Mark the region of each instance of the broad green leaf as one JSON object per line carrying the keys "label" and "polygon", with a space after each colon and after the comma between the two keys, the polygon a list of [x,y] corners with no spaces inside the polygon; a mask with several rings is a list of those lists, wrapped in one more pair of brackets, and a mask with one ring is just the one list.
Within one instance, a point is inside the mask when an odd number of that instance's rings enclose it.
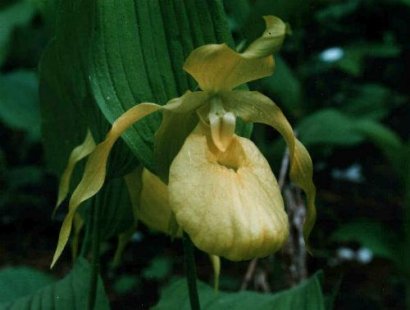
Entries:
{"label": "broad green leaf", "polygon": [[158,280],[162,280],[166,278],[170,273],[172,270],[172,262],[169,258],[160,256],[153,258],[148,267],[144,269],[142,273],[145,278],[149,279]]}
{"label": "broad green leaf", "polygon": [[377,146],[391,162],[393,166],[401,165],[398,161],[398,157],[402,149],[402,142],[399,136],[393,131],[386,127],[380,123],[370,120],[364,119],[354,124],[354,130],[362,134],[365,138],[369,140]]}
{"label": "broad green leaf", "polygon": [[[320,282],[321,274],[317,273],[297,286],[291,289],[272,294],[265,294],[247,291],[233,293],[217,292],[211,287],[201,282],[198,283],[198,289],[201,307],[203,309],[211,310],[228,309],[269,309],[286,310],[290,309],[311,310],[317,310],[324,309],[324,298],[321,290],[321,286]],[[179,310],[190,309],[188,291],[185,279],[181,279],[174,282],[164,289],[159,302],[153,309],[158,310],[166,309],[169,310]]]}
{"label": "broad green leaf", "polygon": [[9,51],[9,47],[10,37],[13,31],[16,27],[23,26],[30,22],[33,17],[35,12],[34,7],[29,1],[18,1],[0,11],[0,66],[2,65],[6,58]]}
{"label": "broad green leaf", "polygon": [[[39,289],[38,291],[30,295],[12,301],[1,303],[0,308],[3,309],[17,310],[24,309],[38,310],[49,309],[63,310],[80,309],[87,309],[89,288],[91,271],[91,267],[87,261],[83,259],[79,259],[76,263],[71,271],[64,279]],[[95,309],[109,309],[108,301],[103,288],[102,282],[99,278],[98,282]]]}
{"label": "broad green leaf", "polygon": [[399,243],[400,238],[382,224],[368,219],[358,219],[354,221],[343,225],[332,234],[330,238],[333,241],[343,242],[352,241],[358,242],[363,246],[368,248],[377,256],[389,259],[398,264],[400,263],[400,254],[399,249],[403,246]]}
{"label": "broad green leaf", "polygon": [[[144,100],[163,104],[170,99],[196,87],[193,81],[183,72],[182,67],[186,57],[196,46],[213,42],[232,42],[221,3],[217,1],[141,1],[126,0],[121,2],[110,0],[98,1],[85,1],[75,0],[70,3],[63,1],[57,15],[57,24],[55,40],[50,45],[43,58],[41,92],[45,122],[43,128],[46,138],[46,153],[54,171],[61,173],[71,149],[79,144],[85,132],[84,126],[89,126],[98,143],[108,130],[107,121],[112,122],[128,109]],[[132,151],[145,166],[155,171],[153,152],[154,132],[159,128],[160,116],[156,114],[149,117],[126,132],[123,137]],[[112,159],[118,154],[125,162],[129,164],[128,148],[120,145],[115,148],[110,160],[113,171],[117,171],[121,164]],[[59,120],[52,119],[52,115],[56,115]],[[69,50],[65,46],[76,46]],[[123,168],[124,175],[128,168]],[[61,119],[64,113],[66,119]]]}
{"label": "broad green leaf", "polygon": [[320,21],[324,23],[326,23],[341,19],[351,14],[358,9],[358,8],[360,4],[360,0],[350,0],[352,1],[341,2],[343,3],[332,4],[328,5],[328,6],[321,10],[316,14],[316,18]]}
{"label": "broad green leaf", "polygon": [[[346,90],[345,90],[343,95],[346,96],[345,102],[341,108],[341,111],[353,117],[360,118],[364,118],[376,120],[380,120],[388,115],[391,109],[395,108],[399,104],[405,101],[391,90],[380,84],[372,84],[358,85],[354,85]],[[336,96],[343,94],[339,93]]]}
{"label": "broad green leaf", "polygon": [[140,284],[140,279],[132,275],[128,275],[126,274],[121,276],[117,279],[115,281],[113,284],[113,288],[116,293],[120,295],[124,295],[125,294],[130,293],[136,289],[136,286],[138,289]]}
{"label": "broad green leaf", "polygon": [[363,135],[353,130],[353,120],[337,110],[329,109],[325,109],[314,113],[303,119],[297,127],[297,131],[301,141],[307,145],[320,144],[343,145],[353,145],[363,141]]}
{"label": "broad green leaf", "polygon": [[109,181],[103,188],[100,194],[101,198],[97,199],[99,204],[97,205],[100,209],[100,215],[101,239],[104,240],[123,233],[135,224],[134,214],[125,182],[122,178],[116,178]]}
{"label": "broad green leaf", "polygon": [[400,49],[398,45],[394,42],[386,41],[388,42],[356,42],[344,48],[344,56],[338,61],[334,64],[342,70],[354,76],[358,76],[362,73],[364,64],[364,60],[368,57],[375,58],[390,58],[397,57],[400,53]]}
{"label": "broad green leaf", "polygon": [[36,75],[34,72],[26,71],[16,71],[4,75],[0,75],[0,119],[8,126],[14,129],[26,130],[32,139],[40,139],[40,115],[38,103],[38,83]]}
{"label": "broad green leaf", "polygon": [[302,88],[300,82],[297,78],[292,70],[280,56],[276,56],[276,66],[274,74],[272,76],[262,79],[260,82],[262,86],[267,88],[267,90],[273,93],[277,97],[280,104],[282,106],[288,111],[296,115],[300,112],[300,108],[303,103],[302,100]]}
{"label": "broad green leaf", "polygon": [[69,156],[72,150],[77,146],[81,144],[87,131],[87,124],[80,108],[76,106],[76,100],[69,94],[74,94],[75,90],[70,86],[69,79],[65,76],[67,71],[63,70],[64,66],[58,53],[55,41],[52,41],[44,53],[40,65],[40,103],[42,122],[42,131],[46,161],[50,170],[60,176],[66,167]]}
{"label": "broad green leaf", "polygon": [[355,145],[367,140],[375,144],[386,156],[392,162],[396,161],[397,155],[402,144],[399,136],[391,130],[380,123],[371,119],[361,118],[353,118],[333,109],[326,109],[317,112],[307,117],[301,122],[297,128],[300,139],[307,145],[322,144],[346,146]]}
{"label": "broad green leaf", "polygon": [[169,168],[176,155],[178,154],[186,139],[198,123],[199,119],[195,111],[191,111],[190,113],[174,113],[171,111],[164,111],[161,124],[155,136],[156,139],[155,144],[154,155],[157,162],[156,170],[158,174],[166,184],[168,181]]}
{"label": "broad green leaf", "polygon": [[[55,37],[50,43],[43,55],[40,65],[40,91],[42,119],[42,127],[46,157],[50,169],[57,174],[60,175],[66,166],[69,155],[74,147],[80,145],[89,127],[94,138],[98,142],[104,137],[109,128],[109,124],[98,108],[89,90],[88,50],[92,19],[89,12],[94,10],[90,1],[63,1],[58,10],[55,33]],[[135,160],[128,148],[120,141],[116,147],[110,160],[112,168],[108,175],[122,175],[135,165]],[[67,46],[75,46],[75,48],[67,48]]]}
{"label": "broad green leaf", "polygon": [[10,267],[0,270],[0,303],[9,302],[36,292],[41,288],[55,281],[54,280],[53,277],[37,270],[29,267],[22,266],[20,267]]}
{"label": "broad green leaf", "polygon": [[[180,96],[189,89],[194,90],[197,86],[182,69],[186,57],[196,47],[208,43],[232,42],[227,26],[221,1],[163,1],[153,0],[133,1],[129,0],[121,1],[105,0],[98,3],[95,12],[95,30],[90,47],[90,78],[93,95],[106,118],[112,122],[129,108],[143,101],[148,101],[163,104],[172,98]],[[134,153],[143,164],[152,171],[156,171],[153,155],[153,137],[160,124],[160,115],[152,115],[123,134],[123,138]]]}
{"label": "broad green leaf", "polygon": [[130,109],[115,121],[105,140],[96,146],[94,150],[90,155],[87,161],[82,179],[74,191],[69,201],[68,212],[63,222],[60,232],[57,246],[51,266],[55,264],[65,247],[71,232],[74,216],[82,203],[93,196],[100,191],[104,184],[107,173],[107,164],[109,155],[115,142],[120,138],[121,134],[133,124],[148,115],[158,110],[161,106],[150,103],[142,103]]}

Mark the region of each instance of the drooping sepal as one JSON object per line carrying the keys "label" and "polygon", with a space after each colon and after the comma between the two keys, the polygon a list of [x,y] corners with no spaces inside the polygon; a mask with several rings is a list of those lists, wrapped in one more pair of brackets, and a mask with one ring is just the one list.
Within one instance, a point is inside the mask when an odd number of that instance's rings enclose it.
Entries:
{"label": "drooping sepal", "polygon": [[68,241],[72,228],[73,219],[76,212],[81,203],[95,195],[102,187],[105,179],[107,162],[109,154],[114,144],[124,131],[133,124],[147,115],[161,109],[161,106],[151,103],[141,103],[126,112],[114,122],[104,141],[97,145],[88,158],[83,176],[80,182],[73,193],[69,202],[68,212],[63,222],[60,232],[56,250],[53,257],[51,266],[52,268],[62,253]]}
{"label": "drooping sepal", "polygon": [[90,154],[95,148],[95,143],[90,130],[87,130],[87,133],[83,143],[74,148],[69,157],[67,165],[61,177],[58,190],[58,197],[57,201],[56,206],[53,213],[55,213],[57,209],[65,199],[69,191],[71,177],[75,167],[77,163]]}

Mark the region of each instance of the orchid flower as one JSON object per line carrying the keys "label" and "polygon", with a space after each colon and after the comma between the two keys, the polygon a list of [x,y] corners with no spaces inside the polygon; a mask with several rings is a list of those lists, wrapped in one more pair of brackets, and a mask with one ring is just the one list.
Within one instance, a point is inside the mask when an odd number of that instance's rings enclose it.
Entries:
{"label": "orchid flower", "polygon": [[[290,167],[290,180],[305,192],[307,201],[307,214],[304,224],[304,235],[307,240],[315,220],[315,189],[312,179],[312,162],[306,149],[296,138],[289,123],[277,105],[267,97],[256,91],[234,90],[237,86],[272,74],[275,66],[273,54],[282,43],[286,32],[286,25],[278,17],[265,16],[266,31],[241,54],[231,49],[225,44],[211,44],[200,47],[191,52],[182,68],[198,82],[200,91],[186,92],[183,96],[170,100],[164,107],[154,103],[141,103],[128,110],[114,122],[104,141],[97,145],[89,156],[82,179],[72,195],[69,204],[69,209],[62,226],[56,251],[53,259],[52,266],[61,254],[68,240],[71,231],[73,218],[80,204],[96,194],[103,185],[106,173],[107,160],[111,149],[115,142],[127,128],[147,115],[160,110],[163,114],[163,120],[156,134],[156,149],[160,159],[157,173],[168,192],[167,208],[179,227],[188,234],[198,248],[212,255],[221,256],[234,261],[266,256],[278,250],[285,243],[289,232],[288,221],[279,187],[267,161],[251,140],[235,135],[236,119],[240,118],[246,122],[263,123],[276,129],[284,138],[289,149]],[[196,125],[192,131],[181,135],[180,121],[188,118],[193,119]],[[149,219],[158,225],[154,217]]]}

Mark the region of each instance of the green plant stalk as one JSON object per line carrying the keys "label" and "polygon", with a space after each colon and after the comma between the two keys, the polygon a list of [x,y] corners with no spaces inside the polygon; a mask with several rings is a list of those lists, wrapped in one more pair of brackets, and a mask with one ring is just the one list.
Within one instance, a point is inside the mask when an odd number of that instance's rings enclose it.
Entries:
{"label": "green plant stalk", "polygon": [[98,195],[93,201],[92,210],[92,256],[91,268],[92,266],[90,281],[88,301],[88,310],[94,310],[95,306],[97,290],[98,278],[100,266],[99,258],[100,256],[100,206],[99,204],[100,200]]}
{"label": "green plant stalk", "polygon": [[405,251],[404,262],[406,270],[405,271],[405,297],[406,309],[410,309],[410,178],[405,183],[405,206],[404,204],[405,221],[404,226],[405,224]]}
{"label": "green plant stalk", "polygon": [[184,249],[185,265],[187,281],[188,288],[191,308],[193,310],[199,310],[200,308],[199,298],[198,294],[196,278],[196,270],[194,252],[194,247],[188,235],[184,231],[183,236],[183,245]]}
{"label": "green plant stalk", "polygon": [[[93,224],[92,220],[88,219],[87,220],[85,226],[85,230],[84,235],[82,239],[81,249],[80,252],[80,256],[84,257],[88,257],[87,256],[90,250],[91,244],[91,237],[93,230]],[[86,207],[90,209],[87,212],[89,217],[92,218],[94,210],[93,209],[93,205],[89,205]]]}

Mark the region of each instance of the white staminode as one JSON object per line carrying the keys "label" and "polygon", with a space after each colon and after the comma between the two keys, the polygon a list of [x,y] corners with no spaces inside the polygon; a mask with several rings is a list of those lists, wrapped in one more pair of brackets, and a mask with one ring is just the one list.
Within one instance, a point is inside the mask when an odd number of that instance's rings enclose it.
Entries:
{"label": "white staminode", "polygon": [[226,112],[219,97],[215,97],[211,99],[211,106],[210,111],[208,116],[211,132],[212,139],[215,145],[219,150],[223,152],[227,149],[231,142],[235,131],[236,121],[235,115],[231,112]]}

